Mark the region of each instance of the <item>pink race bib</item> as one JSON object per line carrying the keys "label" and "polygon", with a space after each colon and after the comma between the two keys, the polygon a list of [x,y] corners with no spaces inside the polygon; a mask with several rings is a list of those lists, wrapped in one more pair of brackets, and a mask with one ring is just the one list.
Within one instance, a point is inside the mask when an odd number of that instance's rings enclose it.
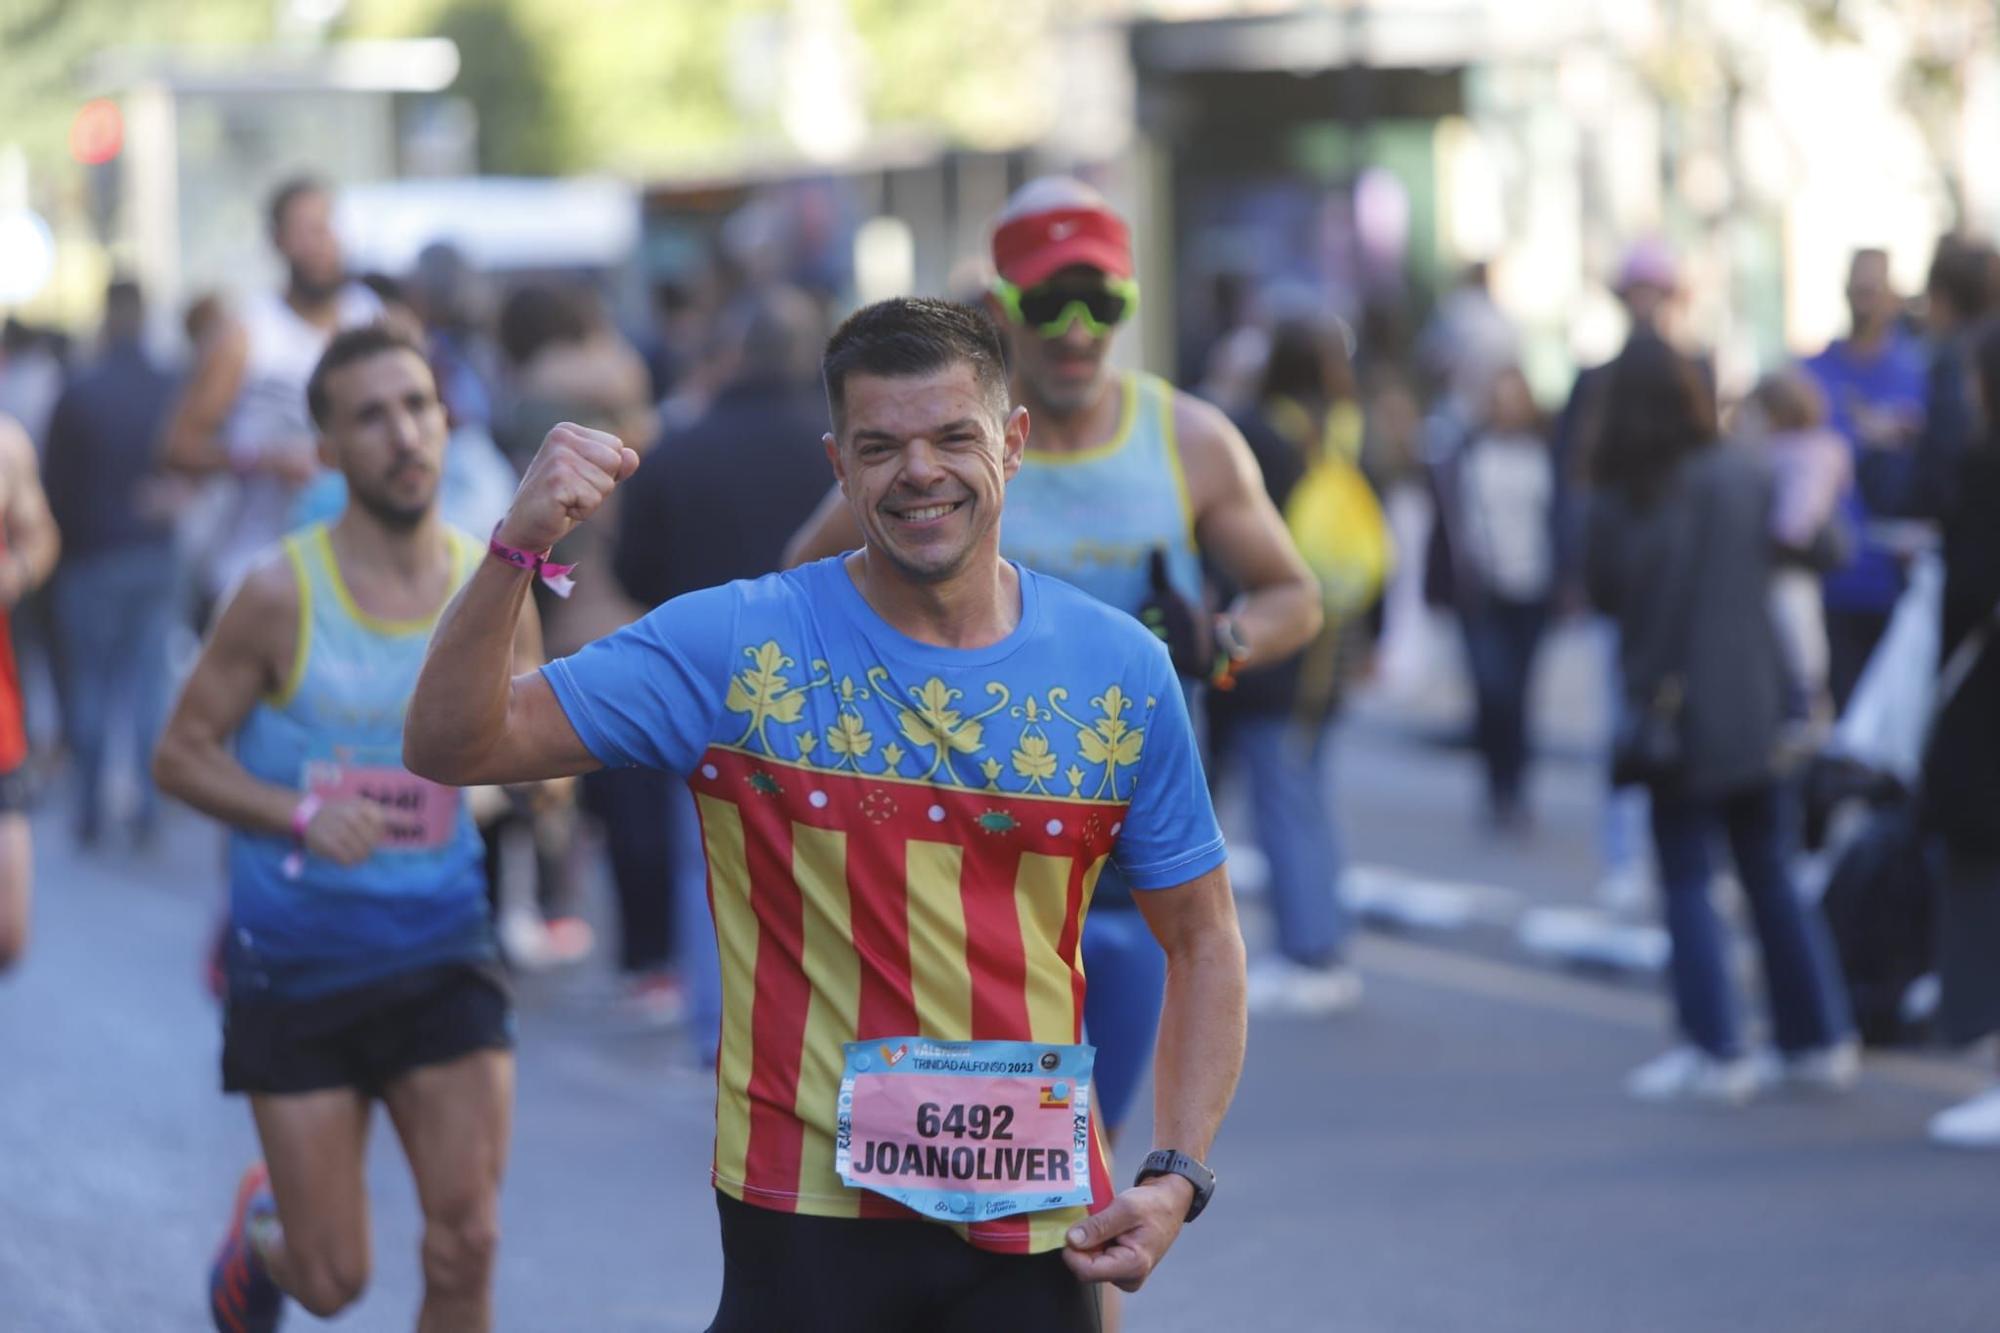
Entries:
{"label": "pink race bib", "polygon": [[363,798],[383,809],[387,830],[382,850],[397,851],[431,851],[449,844],[457,829],[461,795],[459,789],[434,783],[394,766],[348,765],[322,761],[306,765],[305,788],[324,803]]}

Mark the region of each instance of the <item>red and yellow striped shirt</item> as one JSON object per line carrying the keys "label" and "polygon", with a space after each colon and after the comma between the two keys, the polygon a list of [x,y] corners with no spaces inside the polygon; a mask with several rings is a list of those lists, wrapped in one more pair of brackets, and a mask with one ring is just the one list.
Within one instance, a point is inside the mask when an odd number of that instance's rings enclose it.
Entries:
{"label": "red and yellow striped shirt", "polygon": [[[546,675],[582,741],[606,764],[646,763],[688,774],[699,812],[725,994],[717,1076],[716,1188],[751,1205],[829,1217],[915,1217],[898,1203],[843,1185],[832,1166],[844,1043],[894,1036],[1071,1044],[1082,1040],[1085,981],[1079,943],[1093,888],[1108,857],[1141,889],[1171,887],[1211,870],[1224,856],[1181,697],[1161,647],[1140,625],[1065,586],[1024,572],[1022,625],[992,648],[957,652],[905,640],[870,611],[837,561],[672,601],[633,627],[550,667]],[[975,1246],[1009,1253],[1058,1249],[1080,1209],[1013,1216],[960,1228]],[[1100,1208],[1114,1192],[1100,1133],[1093,1125],[1093,1189]]]}

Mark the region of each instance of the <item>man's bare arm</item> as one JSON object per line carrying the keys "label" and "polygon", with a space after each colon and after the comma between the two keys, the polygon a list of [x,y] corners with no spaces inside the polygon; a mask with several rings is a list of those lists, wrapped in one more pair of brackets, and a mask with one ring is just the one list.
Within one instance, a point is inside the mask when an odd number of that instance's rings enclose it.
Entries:
{"label": "man's bare arm", "polygon": [[784,557],[784,568],[790,568],[856,549],[863,544],[863,536],[841,489],[837,484],[831,489],[812,515],[787,544]]}
{"label": "man's bare arm", "polygon": [[[1247,1037],[1245,954],[1226,871],[1220,867],[1172,889],[1135,892],[1135,902],[1167,955],[1168,973],[1156,1058],[1154,1143],[1202,1159],[1207,1157],[1240,1078]],[[1162,1259],[1177,1236],[1193,1198],[1192,1185],[1180,1177],[1167,1174],[1121,1192],[1110,1207],[1073,1227],[1065,1255],[1071,1269],[1086,1281],[1110,1281],[1127,1290],[1136,1290]]]}
{"label": "man's bare arm", "polygon": [[1177,436],[1195,515],[1197,543],[1242,592],[1230,611],[1249,653],[1240,666],[1246,670],[1285,659],[1311,641],[1323,624],[1323,602],[1317,582],[1292,542],[1282,516],[1270,501],[1253,454],[1237,429],[1220,410],[1182,393],[1175,398]]}
{"label": "man's bare arm", "polygon": [[[410,771],[439,782],[461,786],[511,784],[576,775],[599,768],[540,672],[515,674],[523,609],[529,595],[531,573],[496,560],[485,560],[441,617],[411,700],[404,729],[404,761]],[[529,551],[546,551],[599,508],[615,486],[637,469],[637,455],[614,436],[565,423],[553,429],[530,465],[498,535],[502,542]]]}

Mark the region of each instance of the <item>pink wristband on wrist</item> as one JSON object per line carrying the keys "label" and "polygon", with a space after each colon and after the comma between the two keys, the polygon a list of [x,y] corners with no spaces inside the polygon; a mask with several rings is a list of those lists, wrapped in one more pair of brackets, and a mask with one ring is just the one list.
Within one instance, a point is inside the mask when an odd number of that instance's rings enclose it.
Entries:
{"label": "pink wristband on wrist", "polygon": [[489,554],[516,568],[527,570],[542,581],[556,596],[568,598],[574,587],[574,581],[570,576],[576,566],[557,563],[548,559],[549,551],[533,552],[504,543],[499,538],[500,525],[497,524],[489,541]]}
{"label": "pink wristband on wrist", "polygon": [[303,873],[307,832],[312,821],[324,804],[319,794],[309,792],[303,796],[293,810],[290,823],[295,846],[286,858],[282,866],[283,873],[289,879],[296,879]]}

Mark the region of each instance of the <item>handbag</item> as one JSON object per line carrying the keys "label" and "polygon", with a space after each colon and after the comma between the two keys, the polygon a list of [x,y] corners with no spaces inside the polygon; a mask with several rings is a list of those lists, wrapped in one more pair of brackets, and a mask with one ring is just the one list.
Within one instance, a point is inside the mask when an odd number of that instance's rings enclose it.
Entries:
{"label": "handbag", "polygon": [[1675,643],[1681,663],[1663,674],[1649,690],[1629,691],[1614,721],[1611,751],[1611,776],[1613,787],[1672,788],[1685,777],[1686,757],[1684,718],[1687,689],[1686,655],[1692,639],[1696,576],[1690,561],[1699,562],[1705,549],[1701,537],[1706,527],[1707,495],[1695,492],[1694,540],[1675,563],[1688,569],[1676,621]]}

